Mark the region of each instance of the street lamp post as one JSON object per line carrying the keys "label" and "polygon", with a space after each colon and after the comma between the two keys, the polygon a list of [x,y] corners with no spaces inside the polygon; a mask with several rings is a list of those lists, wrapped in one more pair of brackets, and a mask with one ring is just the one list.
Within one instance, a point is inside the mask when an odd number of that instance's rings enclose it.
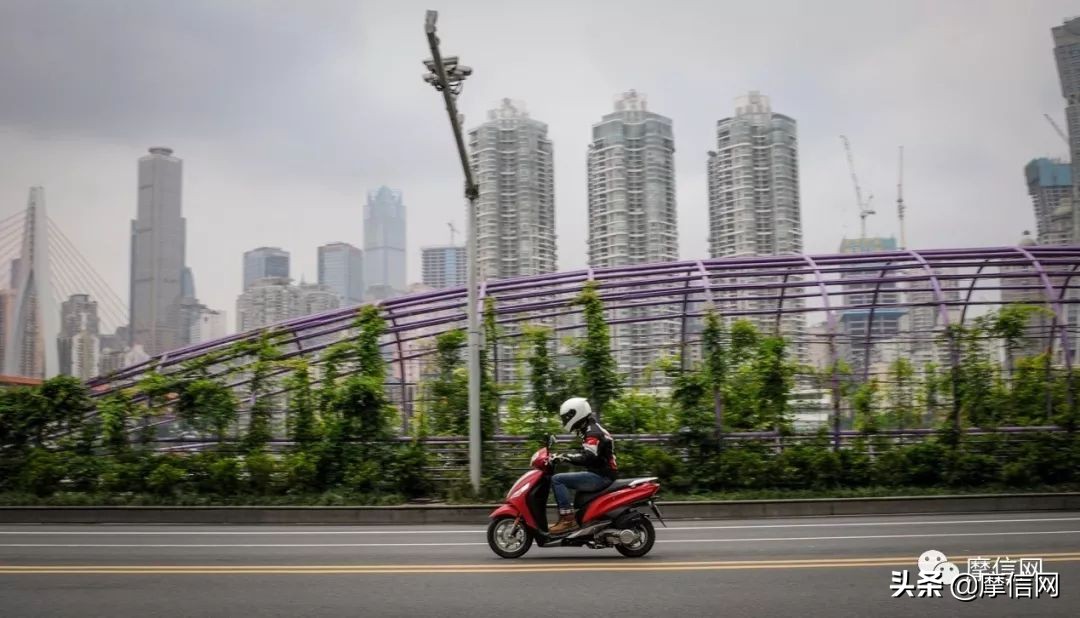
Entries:
{"label": "street lamp post", "polygon": [[467,153],[464,141],[460,118],[456,106],[456,97],[461,91],[463,82],[472,72],[471,68],[460,64],[456,56],[442,58],[436,33],[437,11],[430,10],[426,13],[425,30],[432,57],[423,63],[428,70],[423,79],[443,95],[465,177],[465,196],[468,203],[467,222],[467,279],[468,381],[469,443],[469,468],[471,485],[476,492],[480,490],[481,467],[480,404],[480,335],[478,315],[477,284],[477,222],[476,201],[478,197],[478,188]]}

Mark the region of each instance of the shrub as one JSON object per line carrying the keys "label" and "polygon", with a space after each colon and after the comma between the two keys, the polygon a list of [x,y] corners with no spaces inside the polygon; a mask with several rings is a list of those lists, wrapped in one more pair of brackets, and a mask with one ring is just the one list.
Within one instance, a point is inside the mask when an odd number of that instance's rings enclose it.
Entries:
{"label": "shrub", "polygon": [[267,454],[258,453],[248,455],[244,461],[248,484],[250,490],[257,494],[264,494],[271,493],[274,487],[274,477],[277,466],[275,460]]}
{"label": "shrub", "polygon": [[210,476],[210,483],[213,492],[219,495],[233,495],[239,493],[240,489],[240,465],[236,458],[228,457],[224,457],[212,463],[209,468]]}
{"label": "shrub", "polygon": [[423,446],[417,442],[399,447],[395,453],[390,472],[390,476],[397,492],[401,493],[410,498],[416,498],[432,494],[435,489],[427,470],[429,463],[427,453]]}
{"label": "shrub", "polygon": [[70,456],[66,462],[66,475],[72,490],[84,492],[91,492],[96,490],[100,483],[100,478],[107,465],[105,460],[99,457],[85,455],[87,456]]}
{"label": "shrub", "polygon": [[65,473],[63,462],[58,454],[39,449],[31,452],[20,474],[20,484],[23,490],[33,493],[38,496],[42,497],[50,495],[58,489]]}
{"label": "shrub", "polygon": [[100,485],[103,490],[116,493],[135,492],[142,491],[146,476],[143,472],[143,466],[136,462],[120,460],[112,460],[105,466],[100,478]]}
{"label": "shrub", "polygon": [[752,447],[737,446],[726,448],[718,453],[713,459],[711,467],[712,477],[709,481],[709,486],[714,489],[726,489],[737,488],[754,489],[768,486],[772,481],[772,475],[773,467],[768,456],[760,450]]}
{"label": "shrub", "polygon": [[1037,483],[1038,479],[1029,461],[1013,461],[1007,463],[1003,466],[1001,474],[1002,482],[1013,487],[1025,487],[1033,485]]}
{"label": "shrub", "polygon": [[868,485],[871,479],[872,467],[869,456],[863,451],[851,449],[842,449],[837,452],[840,469],[840,476],[841,484],[847,487],[858,487]]}
{"label": "shrub", "polygon": [[373,492],[379,488],[383,480],[383,472],[379,462],[366,459],[352,462],[346,469],[345,476],[345,487],[348,491],[357,492]]}
{"label": "shrub", "polygon": [[952,486],[978,486],[990,483],[997,479],[999,465],[993,457],[984,454],[972,453],[968,451],[959,451],[952,455],[948,463],[948,469],[945,479],[946,483]]}
{"label": "shrub", "polygon": [[945,466],[947,452],[940,444],[930,442],[903,447],[904,456],[907,464],[906,471],[902,478],[897,481],[901,484],[919,486],[929,486],[936,485],[941,482]]}
{"label": "shrub", "polygon": [[301,452],[288,455],[282,463],[287,485],[290,492],[301,493],[317,490],[319,486],[319,479],[318,460],[317,456],[307,453]]}
{"label": "shrub", "polygon": [[148,477],[146,483],[150,490],[159,495],[167,495],[176,493],[180,484],[184,478],[184,470],[170,462],[165,461],[156,466]]}

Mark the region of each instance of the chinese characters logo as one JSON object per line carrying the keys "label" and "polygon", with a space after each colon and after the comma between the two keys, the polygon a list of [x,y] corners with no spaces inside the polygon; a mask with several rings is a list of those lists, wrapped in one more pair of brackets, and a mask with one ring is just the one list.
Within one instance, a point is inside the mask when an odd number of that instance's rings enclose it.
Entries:
{"label": "chinese characters logo", "polygon": [[974,557],[967,560],[967,571],[963,572],[940,551],[930,550],[923,553],[918,560],[918,579],[912,583],[910,570],[892,571],[891,591],[894,598],[903,596],[923,598],[942,597],[943,590],[947,588],[954,598],[967,602],[983,597],[1034,598],[1044,597],[1057,598],[1059,594],[1059,574],[1055,572],[1044,572],[1042,558]]}

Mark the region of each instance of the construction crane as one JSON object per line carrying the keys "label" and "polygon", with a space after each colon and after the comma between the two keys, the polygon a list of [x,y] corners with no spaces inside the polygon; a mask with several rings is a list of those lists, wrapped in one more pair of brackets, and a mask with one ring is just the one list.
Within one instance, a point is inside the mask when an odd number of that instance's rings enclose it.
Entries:
{"label": "construction crane", "polygon": [[849,141],[843,134],[840,137],[843,143],[845,150],[851,177],[853,183],[856,196],[857,206],[860,218],[860,240],[866,238],[866,217],[872,214],[876,214],[874,210],[870,207],[873,197],[871,193],[864,202],[862,196],[862,191],[855,170],[852,153]]}
{"label": "construction crane", "polygon": [[898,172],[897,195],[897,208],[899,220],[900,234],[900,249],[906,249],[906,234],[904,218],[905,212],[905,206],[903,200],[903,146],[898,146]]}
{"label": "construction crane", "polygon": [[1065,143],[1069,144],[1068,138],[1066,135],[1052,118],[1048,114],[1044,113],[1044,116],[1050,124],[1054,130]]}
{"label": "construction crane", "polygon": [[453,222],[448,222],[447,224],[450,230],[450,238],[451,240],[450,245],[455,247],[455,237],[458,231],[454,226]]}

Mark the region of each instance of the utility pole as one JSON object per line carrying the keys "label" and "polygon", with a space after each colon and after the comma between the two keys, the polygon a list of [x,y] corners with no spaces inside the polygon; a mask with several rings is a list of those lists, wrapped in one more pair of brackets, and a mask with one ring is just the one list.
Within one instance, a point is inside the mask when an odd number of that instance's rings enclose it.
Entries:
{"label": "utility pole", "polygon": [[903,145],[898,148],[899,153],[898,158],[897,207],[899,220],[900,232],[900,249],[907,249],[905,222],[905,206],[903,200]]}
{"label": "utility pole", "polygon": [[472,73],[472,68],[459,64],[456,56],[442,57],[436,32],[437,11],[427,10],[425,21],[425,32],[432,58],[423,62],[428,71],[422,79],[442,93],[465,177],[464,195],[468,203],[467,214],[467,299],[468,347],[469,469],[470,481],[474,491],[479,493],[481,476],[480,393],[480,336],[477,300],[477,222],[476,202],[478,197],[478,186],[475,181],[463,138],[461,119],[456,107],[456,97],[460,94],[464,80]]}

